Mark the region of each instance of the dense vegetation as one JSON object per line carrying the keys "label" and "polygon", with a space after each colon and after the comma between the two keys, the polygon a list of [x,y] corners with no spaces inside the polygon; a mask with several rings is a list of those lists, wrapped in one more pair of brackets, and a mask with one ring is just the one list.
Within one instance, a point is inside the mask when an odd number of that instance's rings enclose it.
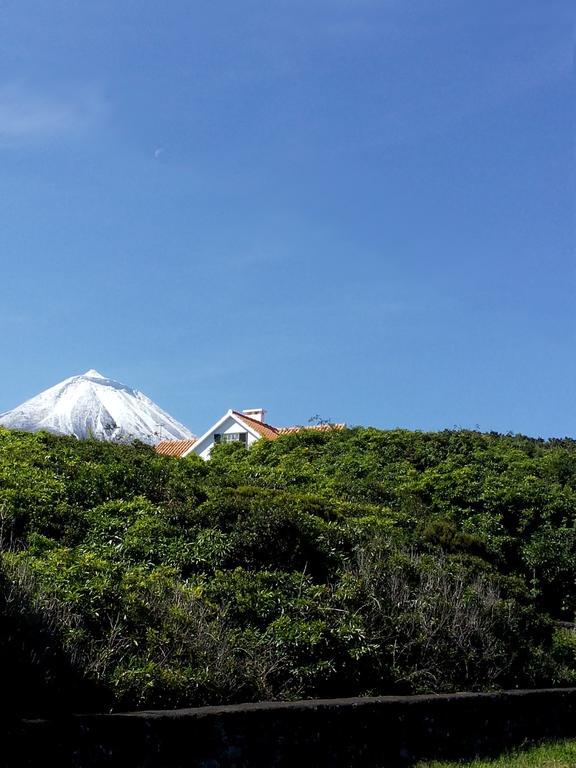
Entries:
{"label": "dense vegetation", "polygon": [[321,433],[310,430],[257,444],[249,451],[239,444],[218,446],[208,464],[195,457],[180,460],[159,456],[142,444],[127,446],[0,430],[0,661],[13,682],[7,701],[12,709],[171,706],[276,698],[458,690],[576,684],[576,633],[559,622],[573,622],[576,609],[576,442],[461,431],[420,433],[359,428]]}

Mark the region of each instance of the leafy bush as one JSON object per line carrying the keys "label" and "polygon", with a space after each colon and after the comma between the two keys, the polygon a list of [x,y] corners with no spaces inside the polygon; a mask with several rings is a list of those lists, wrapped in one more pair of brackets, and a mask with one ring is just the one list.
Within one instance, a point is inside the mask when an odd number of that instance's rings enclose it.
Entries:
{"label": "leafy bush", "polygon": [[[171,706],[264,699],[490,688],[575,683],[574,635],[567,625],[553,632],[554,621],[573,622],[576,608],[576,443],[569,439],[548,441],[467,431],[427,433],[357,429],[322,433],[310,431],[258,443],[249,450],[239,445],[220,445],[208,464],[195,457],[180,460],[159,456],[142,443],[127,446],[0,430],[0,629],[0,661],[28,681],[39,711],[48,708]],[[16,707],[27,709],[12,676]]]}

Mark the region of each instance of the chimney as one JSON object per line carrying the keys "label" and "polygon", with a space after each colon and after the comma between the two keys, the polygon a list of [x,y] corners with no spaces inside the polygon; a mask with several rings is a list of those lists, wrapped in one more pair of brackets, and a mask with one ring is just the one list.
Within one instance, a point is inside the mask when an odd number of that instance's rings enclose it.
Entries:
{"label": "chimney", "polygon": [[264,422],[267,411],[262,408],[255,409],[246,409],[241,412],[251,418],[255,420],[260,422]]}

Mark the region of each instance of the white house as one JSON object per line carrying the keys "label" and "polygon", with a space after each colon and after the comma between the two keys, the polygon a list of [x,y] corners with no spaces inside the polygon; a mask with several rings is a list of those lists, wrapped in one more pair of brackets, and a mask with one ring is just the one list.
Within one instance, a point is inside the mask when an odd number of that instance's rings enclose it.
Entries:
{"label": "white house", "polygon": [[200,437],[194,440],[163,441],[156,445],[155,449],[158,454],[183,457],[195,452],[205,460],[209,459],[213,445],[221,443],[240,442],[248,448],[260,439],[275,439],[282,435],[298,432],[304,429],[309,429],[325,431],[344,428],[345,424],[323,424],[306,427],[300,426],[278,428],[265,423],[266,410],[260,408],[241,411],[229,410],[208,430]]}

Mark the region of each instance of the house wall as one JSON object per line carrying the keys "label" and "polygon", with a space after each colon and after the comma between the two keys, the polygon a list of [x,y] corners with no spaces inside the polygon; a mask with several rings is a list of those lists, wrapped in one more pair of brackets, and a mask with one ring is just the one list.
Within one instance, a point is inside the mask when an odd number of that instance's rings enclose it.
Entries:
{"label": "house wall", "polygon": [[255,437],[241,424],[232,416],[228,416],[225,421],[202,440],[193,447],[193,452],[197,454],[202,458],[206,460],[210,457],[210,453],[214,444],[214,433],[222,434],[229,433],[245,433],[248,435],[247,440],[247,446],[249,447],[260,438]]}

